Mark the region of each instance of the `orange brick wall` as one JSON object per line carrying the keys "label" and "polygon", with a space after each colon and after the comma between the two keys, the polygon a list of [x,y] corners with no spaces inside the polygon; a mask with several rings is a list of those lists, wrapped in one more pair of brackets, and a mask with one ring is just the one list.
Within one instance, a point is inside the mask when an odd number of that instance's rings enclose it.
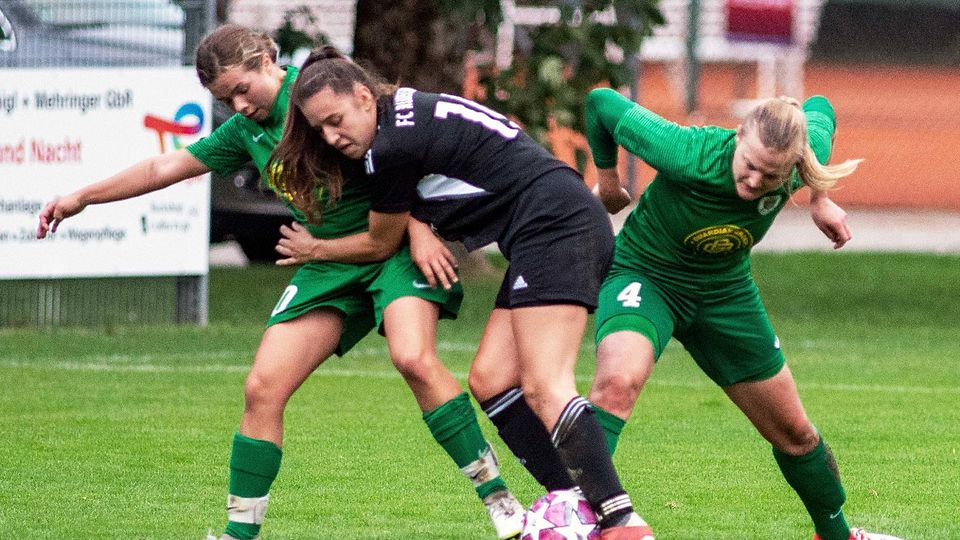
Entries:
{"label": "orange brick wall", "polygon": [[[824,94],[834,103],[838,118],[838,131],[834,159],[862,158],[866,160],[854,175],[842,181],[842,187],[833,194],[835,201],[850,207],[903,207],[960,210],[960,69],[915,67],[859,67],[814,64],[807,66],[805,82],[806,95]],[[702,66],[699,115],[689,119],[683,110],[683,98],[668,82],[664,65],[643,65],[639,87],[639,101],[647,107],[677,122],[735,126],[737,121],[730,112],[730,104],[735,98],[753,96],[753,71],[743,66],[711,64]],[[650,180],[652,172],[641,165],[636,181],[641,188]]]}

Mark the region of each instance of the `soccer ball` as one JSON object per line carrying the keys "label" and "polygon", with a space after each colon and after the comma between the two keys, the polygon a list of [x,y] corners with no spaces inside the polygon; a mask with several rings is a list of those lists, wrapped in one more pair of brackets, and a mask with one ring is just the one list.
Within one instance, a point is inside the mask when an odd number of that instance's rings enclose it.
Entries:
{"label": "soccer ball", "polygon": [[536,499],[525,514],[521,536],[521,540],[598,540],[600,535],[597,517],[586,500],[579,493],[569,490],[560,490],[548,493]]}

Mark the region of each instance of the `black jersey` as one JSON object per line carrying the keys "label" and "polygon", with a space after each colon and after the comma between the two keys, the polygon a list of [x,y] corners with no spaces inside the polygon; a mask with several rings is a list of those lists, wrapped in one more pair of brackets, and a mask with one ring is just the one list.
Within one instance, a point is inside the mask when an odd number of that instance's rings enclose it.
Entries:
{"label": "black jersey", "polygon": [[411,212],[414,217],[430,225],[445,239],[462,241],[469,251],[495,241],[502,242],[509,229],[511,208],[518,195],[547,173],[567,166],[526,134],[513,122],[493,110],[458,96],[420,92],[410,88],[399,88],[395,95],[382,98],[378,104],[378,132],[366,157],[366,168],[373,181],[372,210],[384,213]]}

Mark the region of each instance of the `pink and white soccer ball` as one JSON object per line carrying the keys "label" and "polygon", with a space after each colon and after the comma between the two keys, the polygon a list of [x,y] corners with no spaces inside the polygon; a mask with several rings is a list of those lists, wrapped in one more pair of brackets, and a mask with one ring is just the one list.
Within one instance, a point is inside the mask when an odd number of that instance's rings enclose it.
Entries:
{"label": "pink and white soccer ball", "polygon": [[561,490],[548,493],[535,500],[525,514],[521,540],[598,540],[600,535],[597,517],[586,500],[579,493],[568,490]]}

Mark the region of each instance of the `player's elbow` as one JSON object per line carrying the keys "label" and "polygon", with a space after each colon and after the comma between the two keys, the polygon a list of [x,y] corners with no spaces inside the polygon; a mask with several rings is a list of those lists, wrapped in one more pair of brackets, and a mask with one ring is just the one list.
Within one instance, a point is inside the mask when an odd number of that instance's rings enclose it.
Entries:
{"label": "player's elbow", "polygon": [[395,239],[391,238],[371,238],[370,247],[368,251],[371,262],[386,260],[398,251],[400,247],[402,235]]}
{"label": "player's elbow", "polygon": [[396,250],[391,250],[381,245],[377,245],[370,251],[369,256],[370,262],[380,262],[385,260],[389,258]]}
{"label": "player's elbow", "polygon": [[602,87],[591,90],[587,95],[586,102],[588,109],[596,109],[599,105],[599,104],[605,100],[620,97],[620,94],[614,89],[607,87]]}
{"label": "player's elbow", "polygon": [[409,213],[382,213],[371,210],[369,220],[369,227],[367,235],[369,246],[368,252],[378,260],[384,260],[399,250],[404,238],[406,237]]}
{"label": "player's elbow", "polygon": [[171,154],[162,154],[150,158],[147,162],[147,173],[146,177],[153,189],[159,189],[170,185],[186,178],[186,175],[182,172],[177,159]]}
{"label": "player's elbow", "polygon": [[592,145],[596,143],[597,138],[606,139],[612,136],[623,113],[634,104],[613,89],[609,88],[597,88],[589,92],[586,99],[585,112],[585,117],[587,129],[587,137]]}

